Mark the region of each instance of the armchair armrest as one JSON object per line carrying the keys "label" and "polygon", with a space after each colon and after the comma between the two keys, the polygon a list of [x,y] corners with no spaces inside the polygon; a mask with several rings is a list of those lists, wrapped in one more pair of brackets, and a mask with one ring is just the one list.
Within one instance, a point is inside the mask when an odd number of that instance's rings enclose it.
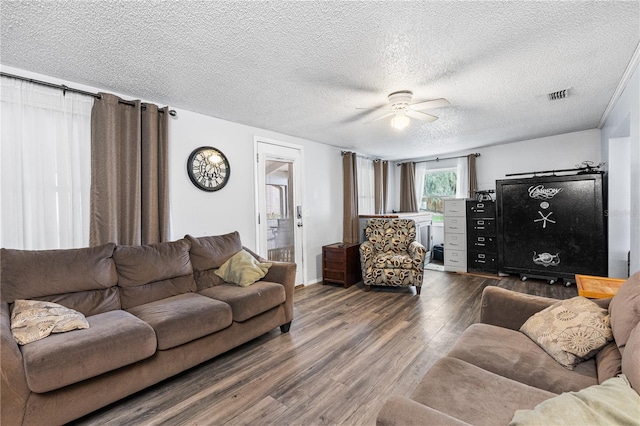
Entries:
{"label": "armchair armrest", "polygon": [[292,321],[293,317],[293,301],[294,297],[296,269],[297,265],[294,263],[288,262],[272,261],[264,258],[258,255],[249,249],[245,247],[243,248],[261,262],[267,262],[272,264],[264,278],[261,280],[282,284],[285,288],[286,299],[285,306],[285,313],[287,321]]}
{"label": "armchair armrest", "polygon": [[408,247],[408,252],[413,259],[415,263],[419,265],[423,265],[426,254],[426,248],[420,243],[416,241],[412,241]]}
{"label": "armchair armrest", "polygon": [[0,403],[2,408],[1,412],[0,423],[4,425],[22,424],[24,412],[30,392],[27,385],[23,364],[22,354],[17,344],[13,338],[10,328],[10,312],[8,303],[3,301],[0,307],[0,365],[1,371],[0,394]]}
{"label": "armchair armrest", "polygon": [[469,425],[466,423],[430,407],[426,406],[407,398],[396,396],[392,396],[384,405],[378,415],[376,422],[377,426],[388,426],[429,425],[454,426]]}

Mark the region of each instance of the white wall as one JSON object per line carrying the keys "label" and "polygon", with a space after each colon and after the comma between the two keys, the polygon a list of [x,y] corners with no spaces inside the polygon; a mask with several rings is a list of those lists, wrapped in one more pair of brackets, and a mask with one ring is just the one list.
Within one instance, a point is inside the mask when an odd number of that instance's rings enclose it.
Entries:
{"label": "white wall", "polygon": [[[305,284],[321,281],[321,246],[342,240],[342,166],[340,149],[311,141],[215,118],[170,106],[177,111],[177,117],[170,117],[169,130],[169,163],[171,230],[170,235],[172,240],[181,238],[186,234],[197,236],[222,234],[236,230],[240,233],[243,244],[251,249],[256,249],[256,227],[254,198],[254,136],[302,146],[304,154],[304,211],[307,216],[304,229],[306,245],[306,271]],[[209,193],[199,190],[192,185],[187,175],[186,164],[189,154],[198,146],[213,146],[221,150],[230,161],[231,173],[229,183],[220,191]],[[109,91],[18,69],[2,66],[2,71],[9,73],[93,92]],[[128,99],[138,98],[135,94],[116,94]],[[142,99],[148,103],[155,100]]]}
{"label": "white wall", "polygon": [[[597,162],[601,162],[600,130],[595,129],[510,143],[475,149],[454,155],[466,155],[472,152],[476,152],[482,154],[476,160],[476,168],[479,190],[485,190],[496,189],[495,181],[501,179],[507,179],[506,174],[550,170],[569,169],[586,160]],[[391,201],[390,210],[399,208],[399,168],[393,164],[396,183],[396,193],[390,196]],[[444,166],[445,161],[437,163]],[[413,160],[418,162],[424,158]]]}
{"label": "white wall", "polygon": [[[630,270],[631,274],[640,271],[640,70],[637,66],[626,86],[607,119],[601,131],[601,142],[603,161],[607,162],[610,150],[615,148],[610,140],[628,137],[630,141],[630,156],[629,160],[630,174],[630,185],[631,190],[628,215],[630,220],[630,241],[631,261]],[[616,246],[609,248],[615,251]]]}
{"label": "white wall", "polygon": [[[171,233],[172,239],[180,238],[188,233],[195,236],[216,235],[237,230],[240,234],[244,245],[252,249],[257,249],[254,187],[255,167],[254,136],[302,146],[304,158],[303,193],[304,228],[306,244],[306,284],[322,280],[321,261],[322,246],[342,240],[342,167],[340,150],[334,147],[257,128],[243,125],[175,108],[178,113],[176,118],[171,118],[170,131],[170,175]],[[209,145],[220,149],[230,161],[231,176],[228,184],[222,190],[210,193],[199,190],[192,185],[187,176],[186,161],[190,153],[196,148],[204,145]]]}

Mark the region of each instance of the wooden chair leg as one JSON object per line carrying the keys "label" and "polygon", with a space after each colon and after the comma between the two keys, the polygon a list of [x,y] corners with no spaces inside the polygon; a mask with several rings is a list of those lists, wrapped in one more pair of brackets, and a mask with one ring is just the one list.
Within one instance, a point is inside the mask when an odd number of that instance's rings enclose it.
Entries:
{"label": "wooden chair leg", "polygon": [[416,286],[417,297],[418,296],[420,296],[421,292],[421,288],[420,286]]}
{"label": "wooden chair leg", "polygon": [[365,291],[368,292],[370,291],[371,287],[370,285],[365,285]]}

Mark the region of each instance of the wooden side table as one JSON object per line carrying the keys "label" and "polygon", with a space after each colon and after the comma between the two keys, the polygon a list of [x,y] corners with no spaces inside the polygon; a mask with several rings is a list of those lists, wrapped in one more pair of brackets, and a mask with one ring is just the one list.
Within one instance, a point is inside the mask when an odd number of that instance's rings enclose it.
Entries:
{"label": "wooden side table", "polygon": [[588,298],[609,298],[614,296],[625,281],[627,279],[619,279],[595,276],[583,275],[576,274],[575,277],[579,295]]}
{"label": "wooden side table", "polygon": [[322,247],[322,257],[323,285],[330,283],[335,283],[342,284],[345,289],[362,280],[359,251],[360,243],[354,243],[350,244],[344,243],[336,243],[328,245]]}

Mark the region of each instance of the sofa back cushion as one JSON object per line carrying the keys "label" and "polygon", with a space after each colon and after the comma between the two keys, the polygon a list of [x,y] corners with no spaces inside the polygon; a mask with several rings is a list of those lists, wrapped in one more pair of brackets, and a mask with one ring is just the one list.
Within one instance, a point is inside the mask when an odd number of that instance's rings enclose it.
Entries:
{"label": "sofa back cushion", "polygon": [[195,237],[186,234],[185,238],[189,240],[191,244],[190,254],[191,260],[194,270],[194,274],[198,290],[202,290],[225,282],[213,272],[235,254],[239,252],[243,248],[238,231],[218,236]]}
{"label": "sofa back cushion", "polygon": [[637,327],[640,320],[640,272],[637,272],[627,280],[612,299],[609,305],[610,321],[615,341],[624,358],[624,350],[632,330]]}
{"label": "sofa back cushion", "polygon": [[410,244],[415,241],[416,235],[416,230],[415,221],[411,219],[369,219],[365,232],[368,241],[373,244],[375,253],[386,253],[390,254],[397,253],[406,253]]}
{"label": "sofa back cushion", "polygon": [[76,249],[50,250],[29,250],[1,249],[0,289],[3,302],[13,303],[16,299],[30,299],[54,302],[78,311],[88,316],[121,308],[119,294],[116,287],[117,275],[113,257],[115,243],[110,243],[100,246]]}
{"label": "sofa back cushion", "polygon": [[196,288],[189,253],[190,244],[188,240],[182,239],[177,241],[138,246],[118,246],[113,255],[118,275],[118,284],[121,294],[122,308],[126,309],[184,293],[194,292]]}
{"label": "sofa back cushion", "polygon": [[624,352],[622,355],[622,362],[621,371],[628,379],[633,389],[640,395],[640,325],[637,325],[631,332],[626,344]]}

